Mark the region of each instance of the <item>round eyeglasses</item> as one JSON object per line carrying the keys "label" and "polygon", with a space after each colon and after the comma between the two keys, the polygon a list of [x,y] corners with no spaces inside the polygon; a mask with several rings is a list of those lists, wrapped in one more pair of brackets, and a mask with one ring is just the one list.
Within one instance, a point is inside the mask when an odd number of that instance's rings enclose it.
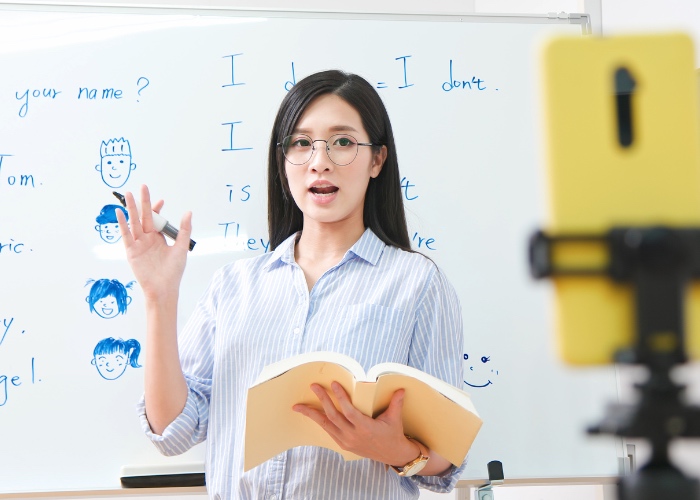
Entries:
{"label": "round eyeglasses", "polygon": [[325,142],[326,146],[326,151],[330,160],[335,164],[339,166],[344,166],[352,163],[358,154],[359,146],[373,146],[376,144],[370,143],[360,143],[353,136],[346,134],[339,134],[333,135],[326,140],[319,139],[313,140],[309,136],[302,134],[296,134],[284,137],[276,146],[281,146],[284,156],[291,164],[298,165],[302,165],[308,162],[316,149],[315,142]]}

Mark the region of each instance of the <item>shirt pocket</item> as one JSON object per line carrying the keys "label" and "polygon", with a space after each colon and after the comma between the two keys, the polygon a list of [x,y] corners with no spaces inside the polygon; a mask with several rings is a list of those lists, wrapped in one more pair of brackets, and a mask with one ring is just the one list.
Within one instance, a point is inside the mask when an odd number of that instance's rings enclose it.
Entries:
{"label": "shirt pocket", "polygon": [[355,304],[343,307],[340,317],[340,340],[339,350],[353,357],[362,364],[365,370],[378,363],[389,361],[403,363],[407,361],[412,329],[407,320],[405,311],[376,304]]}

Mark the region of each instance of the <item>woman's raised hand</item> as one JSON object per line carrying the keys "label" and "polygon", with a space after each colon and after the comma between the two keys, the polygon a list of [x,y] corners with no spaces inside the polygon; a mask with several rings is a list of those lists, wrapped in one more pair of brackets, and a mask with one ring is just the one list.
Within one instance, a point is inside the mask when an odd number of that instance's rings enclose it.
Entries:
{"label": "woman's raised hand", "polygon": [[177,296],[181,279],[184,271],[191,233],[191,212],[185,213],[181,220],[178,236],[174,244],[168,245],[163,234],[155,230],[153,221],[152,212],[159,213],[164,203],[162,199],[151,206],[150,194],[147,186],[142,185],[140,192],[141,204],[140,217],[134,197],[129,191],[125,193],[126,203],[129,216],[128,224],[121,210],[115,211],[126,250],[127,259],[146,298],[158,300],[164,298]]}

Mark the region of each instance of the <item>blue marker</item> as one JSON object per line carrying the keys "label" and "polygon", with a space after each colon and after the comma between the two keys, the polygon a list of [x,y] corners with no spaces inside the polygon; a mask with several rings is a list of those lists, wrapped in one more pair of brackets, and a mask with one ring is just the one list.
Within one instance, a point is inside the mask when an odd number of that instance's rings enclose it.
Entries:
{"label": "blue marker", "polygon": [[[170,224],[164,217],[153,211],[152,216],[155,229],[169,237],[174,241],[176,240],[179,230]],[[126,201],[124,196],[113,190],[113,195],[117,198],[124,207],[126,207]],[[191,252],[196,244],[194,240],[190,239],[189,249]]]}

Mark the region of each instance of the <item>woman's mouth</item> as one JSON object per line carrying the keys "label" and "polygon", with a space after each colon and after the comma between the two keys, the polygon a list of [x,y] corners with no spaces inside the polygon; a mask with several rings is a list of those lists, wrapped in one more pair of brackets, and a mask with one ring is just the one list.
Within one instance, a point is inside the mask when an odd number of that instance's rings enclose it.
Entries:
{"label": "woman's mouth", "polygon": [[339,189],[338,187],[330,185],[320,185],[318,186],[313,186],[309,189],[312,193],[316,195],[327,196],[331,195],[337,192]]}

